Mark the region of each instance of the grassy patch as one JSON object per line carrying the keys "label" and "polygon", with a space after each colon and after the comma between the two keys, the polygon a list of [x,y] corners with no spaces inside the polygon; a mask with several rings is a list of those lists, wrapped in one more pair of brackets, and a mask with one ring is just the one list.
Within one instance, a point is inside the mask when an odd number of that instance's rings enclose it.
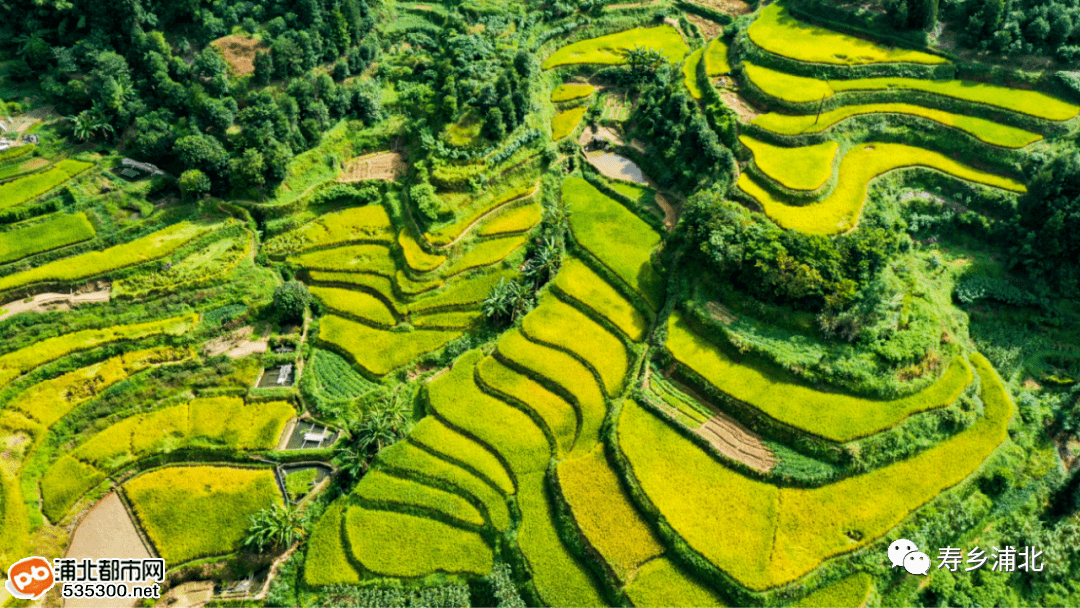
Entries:
{"label": "grassy patch", "polygon": [[369,322],[373,324],[388,327],[396,324],[395,316],[380,299],[364,292],[345,289],[313,286],[309,291],[328,308],[334,311]]}
{"label": "grassy patch", "polygon": [[462,497],[415,481],[396,477],[380,471],[371,471],[364,476],[352,491],[354,495],[366,501],[395,510],[401,506],[415,507],[437,511],[447,517],[463,523],[479,527],[486,523],[478,510]]}
{"label": "grassy patch", "polygon": [[448,484],[461,490],[483,504],[489,521],[493,527],[500,531],[504,531],[510,526],[510,517],[505,497],[481,478],[461,467],[436,456],[408,442],[399,442],[379,453],[379,463],[398,472],[422,479],[434,479],[441,483]]}
{"label": "grassy patch", "polygon": [[5,263],[21,259],[27,256],[91,239],[96,233],[85,214],[80,212],[76,214],[55,214],[46,221],[24,228],[18,228],[0,233],[0,263]]}
{"label": "grassy patch", "polygon": [[832,174],[833,163],[840,144],[834,141],[828,141],[813,145],[792,148],[775,146],[744,135],[739,138],[740,142],[753,152],[755,165],[766,175],[786,187],[795,190],[815,190],[823,186]]}
{"label": "grassy patch", "polygon": [[499,340],[498,351],[505,358],[562,387],[573,399],[580,412],[581,426],[577,443],[587,451],[599,438],[599,431],[606,412],[605,397],[592,372],[575,358],[563,352],[529,341],[518,331],[510,331]]}
{"label": "grassy patch", "polygon": [[507,367],[496,359],[488,357],[480,362],[477,369],[480,378],[484,385],[500,393],[513,398],[530,408],[545,424],[555,439],[562,453],[567,453],[573,448],[577,432],[577,417],[575,409],[572,404],[548,390],[532,379]]}
{"label": "grassy patch", "polygon": [[533,575],[532,580],[541,599],[545,604],[553,606],[606,606],[589,573],[569,552],[558,536],[553,510],[546,495],[543,472],[537,472],[522,479],[518,500],[522,515],[521,525],[518,531],[518,544]]}
{"label": "grassy patch", "polygon": [[549,294],[541,298],[540,304],[523,319],[522,330],[529,338],[551,344],[578,355],[598,373],[608,394],[612,396],[618,395],[622,390],[629,365],[626,349],[620,340],[577,309]]}
{"label": "grassy patch", "polygon": [[571,177],[563,181],[562,196],[564,203],[572,206],[570,222],[575,237],[579,244],[642,295],[654,310],[658,310],[662,304],[664,293],[664,281],[650,261],[651,252],[661,241],[661,236],[646,223],[620,204],[606,196],[582,178]]}
{"label": "grassy patch", "polygon": [[397,512],[370,510],[358,507],[351,507],[346,510],[345,531],[351,553],[366,569],[378,575],[400,577],[420,577],[440,572],[483,576],[490,572],[493,562],[492,550],[477,533],[461,529],[442,522]]}
{"label": "grassy patch", "polygon": [[575,258],[568,258],[564,262],[553,284],[556,289],[589,307],[594,311],[610,321],[632,340],[638,342],[643,339],[648,328],[648,321],[643,314],[583,262]]}
{"label": "grassy patch", "polygon": [[764,50],[800,61],[844,65],[852,65],[891,62],[903,62],[925,64],[938,64],[947,63],[946,58],[926,53],[898,48],[890,48],[859,38],[835,32],[799,21],[792,16],[782,4],[774,3],[764,8],[746,32],[752,41]]}
{"label": "grassy patch", "polygon": [[5,184],[0,185],[0,209],[4,209],[24,203],[46,193],[93,166],[93,163],[84,162],[67,159],[59,162],[53,168],[41,173],[30,175]]}
{"label": "grassy patch", "polygon": [[794,608],[839,607],[845,607],[856,608],[864,605],[873,586],[873,577],[867,573],[857,573],[816,591],[806,596],[794,604]]}
{"label": "grassy patch", "polygon": [[319,586],[341,584],[355,584],[359,582],[359,576],[349,561],[347,551],[342,540],[342,522],[346,498],[341,498],[333,503],[324,513],[315,526],[308,541],[304,567],[304,580],[308,585]]}
{"label": "grassy patch", "polygon": [[518,185],[507,190],[497,193],[490,191],[473,200],[465,200],[452,206],[456,209],[465,205],[472,207],[471,211],[458,217],[453,223],[438,230],[433,233],[425,233],[424,238],[429,242],[438,246],[444,246],[448,245],[458,238],[471,226],[485,215],[497,207],[526,196],[533,192],[536,187],[535,181],[527,184]]}
{"label": "grassy patch", "polygon": [[402,229],[398,236],[398,242],[402,250],[403,256],[408,266],[412,269],[418,272],[428,272],[437,268],[446,261],[446,257],[442,255],[438,255],[430,254],[423,250],[417,241],[406,229]]}
{"label": "grassy patch", "polygon": [[1042,139],[1041,135],[1018,128],[977,117],[960,115],[940,110],[902,103],[884,103],[844,106],[818,115],[793,115],[773,113],[760,115],[752,121],[756,125],[773,132],[790,135],[822,132],[829,127],[854,116],[895,113],[923,117],[967,132],[985,143],[1012,148],[1022,147]]}
{"label": "grassy patch", "polygon": [[798,206],[784,204],[762,188],[745,173],[740,176],[737,186],[760,203],[768,216],[781,226],[809,234],[831,235],[849,230],[856,226],[866,195],[869,184],[874,178],[895,169],[917,167],[934,169],[958,178],[1019,193],[1026,192],[1025,186],[1011,179],[972,168],[937,152],[903,144],[885,143],[869,143],[854,147],[840,162],[838,179],[835,187],[829,195],[814,203]]}
{"label": "grassy patch", "polygon": [[553,90],[551,97],[551,101],[556,103],[569,101],[586,97],[592,94],[594,87],[589,84],[576,84],[570,83],[560,85]]}
{"label": "grassy patch", "polygon": [[654,606],[673,606],[711,608],[725,605],[723,601],[710,589],[699,583],[666,556],[649,562],[640,568],[633,582],[626,587],[626,592],[635,605],[643,607]]}
{"label": "grassy patch", "polygon": [[391,331],[373,328],[363,324],[333,315],[322,317],[320,324],[319,338],[337,346],[350,354],[361,367],[374,375],[381,376],[412,361],[422,355],[438,349],[451,340],[458,336],[461,332],[451,331],[419,330],[410,332],[404,331]]}
{"label": "grassy patch", "polygon": [[685,60],[682,67],[682,71],[684,78],[684,82],[692,97],[697,100],[702,98],[702,91],[698,81],[698,66],[702,60],[705,49],[699,48],[688,55]]}
{"label": "grassy patch", "polygon": [[253,243],[247,232],[216,240],[171,265],[168,270],[141,273],[115,281],[112,286],[112,296],[139,299],[151,294],[180,291],[222,276],[251,259]]}
{"label": "grassy patch", "polygon": [[557,141],[571,134],[580,122],[587,108],[583,105],[560,113],[556,115],[552,118],[552,139]]}
{"label": "grassy patch", "polygon": [[608,462],[602,447],[598,447],[587,455],[577,459],[564,461],[558,465],[558,477],[562,492],[572,511],[574,520],[587,540],[600,554],[622,582],[627,582],[636,569],[647,561],[664,553],[664,547],[624,493],[617,475]]}
{"label": "grassy patch", "polygon": [[667,347],[678,361],[700,375],[720,390],[738,400],[752,405],[771,417],[802,430],[839,442],[846,442],[890,428],[909,415],[950,404],[955,401],[973,378],[971,369],[961,357],[956,358],[938,381],[920,392],[895,400],[873,400],[845,394],[821,392],[801,384],[788,374],[762,366],[736,363],[724,351],[692,331],[679,314],[674,314],[669,318]]}
{"label": "grassy patch", "polygon": [[542,207],[538,204],[528,204],[503,211],[490,220],[484,223],[478,232],[478,236],[497,236],[522,233],[529,230],[538,224],[542,218]]}
{"label": "grassy patch", "polygon": [[666,25],[654,28],[637,28],[600,37],[576,42],[559,49],[543,63],[543,68],[548,69],[562,65],[585,64],[621,64],[626,61],[620,51],[639,46],[660,51],[668,62],[677,63],[683,59],[689,50],[678,31],[673,27]]}
{"label": "grassy patch", "polygon": [[731,67],[728,60],[728,47],[719,36],[710,41],[706,48],[704,58],[707,76],[714,77],[724,75],[731,72]]}
{"label": "grassy patch", "polygon": [[370,244],[361,244],[316,251],[290,257],[289,261],[301,266],[311,269],[329,271],[364,272],[386,276],[394,276],[397,270],[387,246]]}
{"label": "grassy patch", "polygon": [[177,250],[189,242],[211,230],[224,228],[223,224],[181,222],[136,240],[100,251],[95,251],[64,259],[58,260],[30,270],[0,278],[0,292],[40,282],[70,282],[94,277],[112,271],[161,258]]}
{"label": "grassy patch", "polygon": [[169,567],[196,558],[231,553],[240,547],[250,522],[248,518],[260,510],[284,502],[271,469],[239,469],[223,467],[196,466],[192,467],[170,467],[149,472],[126,483],[124,487],[140,523]]}
{"label": "grassy patch", "polygon": [[298,501],[308,494],[314,486],[318,477],[318,469],[311,468],[292,472],[285,475],[285,485],[289,498],[293,501]]}
{"label": "grassy patch", "polygon": [[409,438],[410,442],[424,446],[444,456],[451,461],[465,465],[491,483],[503,494],[514,494],[515,486],[505,466],[488,448],[450,428],[436,418],[429,416],[420,421],[411,432]]}
{"label": "grassy patch", "polygon": [[435,413],[455,427],[460,428],[481,440],[502,456],[519,479],[527,473],[546,470],[551,454],[551,447],[541,429],[524,413],[500,400],[485,394],[474,382],[474,370],[483,355],[478,351],[471,351],[459,358],[450,372],[439,377],[428,385],[429,402]]}
{"label": "grassy patch", "polygon": [[745,67],[747,76],[768,95],[793,102],[806,102],[817,101],[843,91],[904,90],[922,91],[972,102],[981,103],[1050,120],[1061,121],[1075,117],[1080,111],[1080,107],[1038,91],[1015,89],[979,82],[956,80],[927,80],[911,78],[891,77],[825,81],[792,75],[747,63]]}
{"label": "grassy patch", "polygon": [[368,205],[326,215],[297,229],[270,239],[263,246],[263,250],[269,255],[281,255],[315,247],[324,247],[336,244],[365,241],[387,243],[393,239],[393,228],[385,209],[380,205]]}

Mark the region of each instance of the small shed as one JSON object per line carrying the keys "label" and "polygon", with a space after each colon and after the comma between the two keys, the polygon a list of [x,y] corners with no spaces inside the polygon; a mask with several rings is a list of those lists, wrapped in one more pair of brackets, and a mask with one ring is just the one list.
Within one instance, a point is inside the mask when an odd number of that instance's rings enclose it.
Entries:
{"label": "small shed", "polygon": [[34,144],[40,143],[40,139],[39,135],[35,134],[24,135],[23,138],[24,142]]}
{"label": "small shed", "polygon": [[10,147],[11,144],[12,143],[6,140],[0,140],[0,151],[1,151],[5,150]]}

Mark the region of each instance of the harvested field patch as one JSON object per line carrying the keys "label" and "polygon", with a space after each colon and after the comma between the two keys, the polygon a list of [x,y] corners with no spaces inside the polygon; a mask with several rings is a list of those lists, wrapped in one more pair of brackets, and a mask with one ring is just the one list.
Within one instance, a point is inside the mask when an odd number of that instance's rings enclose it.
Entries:
{"label": "harvested field patch", "polygon": [[224,467],[195,466],[191,467],[170,467],[151,471],[127,482],[124,487],[140,523],[169,568],[195,558],[227,554],[239,549],[249,524],[249,516],[274,504],[283,505],[283,499],[271,469],[243,469]]}
{"label": "harvested field patch", "polygon": [[813,145],[790,148],[772,145],[744,135],[739,138],[740,142],[752,151],[755,164],[765,175],[786,187],[795,190],[815,190],[824,186],[832,175],[833,165],[839,146],[836,141],[828,141]]}
{"label": "harvested field patch", "polygon": [[800,61],[844,65],[853,65],[892,62],[903,62],[925,64],[938,64],[947,63],[947,59],[936,55],[898,48],[890,48],[862,39],[832,31],[802,22],[793,17],[782,4],[774,3],[764,8],[746,32],[751,40],[764,50]]}
{"label": "harvested field patch", "polygon": [[270,52],[269,45],[262,41],[252,37],[235,35],[218,38],[210,43],[220,51],[236,75],[245,75],[254,73],[254,59],[258,51]]}
{"label": "harvested field patch", "polygon": [[345,513],[345,532],[352,555],[367,569],[378,575],[401,577],[420,577],[440,572],[484,576],[491,571],[494,556],[491,549],[479,534],[458,528],[445,523],[412,515],[390,511],[372,510],[359,507],[349,507]]}
{"label": "harvested field patch", "polygon": [[110,284],[104,283],[107,288],[94,291],[70,294],[47,292],[38,294],[29,299],[19,299],[0,305],[0,321],[13,315],[25,312],[45,312],[72,307],[86,303],[94,303],[109,302],[111,298]]}
{"label": "harvested field patch", "polygon": [[1026,192],[1026,187],[1015,180],[973,168],[934,151],[907,145],[891,143],[870,143],[860,145],[850,150],[840,162],[837,182],[831,193],[817,202],[799,206],[785,204],[765,190],[746,173],[739,176],[738,187],[759,202],[768,216],[781,226],[809,234],[832,235],[852,229],[856,226],[871,181],[878,176],[897,169],[918,167],[937,170],[957,178],[1018,193]]}
{"label": "harvested field patch", "polygon": [[665,549],[656,535],[643,519],[623,490],[619,477],[608,462],[601,445],[585,456],[561,462],[557,467],[559,483],[563,495],[570,506],[574,520],[590,544],[597,550],[619,579],[625,584],[643,563],[664,553]]}
{"label": "harvested field patch", "polygon": [[640,567],[633,582],[624,589],[636,607],[645,607],[678,606],[689,608],[697,607],[708,608],[727,605],[714,591],[696,580],[667,556],[652,560]]}
{"label": "harvested field patch", "polygon": [[740,461],[754,469],[764,472],[771,470],[776,463],[776,458],[761,440],[760,436],[754,433],[730,416],[720,413],[707,420],[697,429],[697,433],[707,440],[720,453],[734,460]]}
{"label": "harvested field patch", "polygon": [[339,182],[347,183],[371,180],[393,181],[405,175],[408,169],[408,165],[401,154],[397,152],[387,151],[367,155],[355,158],[346,162],[344,170],[335,180]]}
{"label": "harvested field patch", "polygon": [[705,18],[693,13],[687,12],[685,15],[686,19],[695,25],[700,29],[703,36],[707,39],[712,39],[722,34],[723,30],[722,25],[710,19]]}
{"label": "harvested field patch", "polygon": [[961,115],[930,108],[900,103],[882,103],[845,106],[817,115],[792,115],[773,113],[761,115],[753,120],[754,124],[772,132],[790,135],[821,132],[851,117],[858,116],[894,113],[918,116],[965,131],[983,142],[1004,147],[1019,148],[1043,139],[1041,135],[978,117]]}
{"label": "harvested field patch", "polygon": [[553,117],[552,122],[552,139],[557,141],[571,134],[576,128],[580,122],[587,108],[583,105],[560,113]]}
{"label": "harvested field patch", "polygon": [[673,27],[667,25],[653,28],[637,28],[609,35],[573,43],[557,50],[543,63],[543,70],[559,66],[588,63],[599,64],[621,64],[626,61],[621,51],[639,46],[645,48],[658,50],[668,62],[677,63],[683,59],[689,50],[678,31]]}
{"label": "harvested field patch", "polygon": [[[148,559],[152,557],[142,542],[135,526],[117,493],[112,492],[93,507],[80,521],[71,538],[65,558],[78,560],[87,559]],[[100,600],[88,598],[66,598],[64,602],[65,608],[95,608],[100,605]],[[117,600],[115,606],[134,606],[138,601],[133,599],[127,602]]]}
{"label": "harvested field patch", "polygon": [[910,396],[892,400],[875,400],[838,393],[821,392],[801,384],[798,380],[783,372],[761,365],[736,363],[720,348],[693,331],[679,313],[669,318],[667,347],[676,360],[701,376],[722,392],[744,403],[752,405],[771,417],[801,430],[838,442],[845,442],[879,432],[893,426],[911,414],[946,406],[955,401],[973,378],[972,371],[962,357],[956,358],[942,376],[931,386]]}

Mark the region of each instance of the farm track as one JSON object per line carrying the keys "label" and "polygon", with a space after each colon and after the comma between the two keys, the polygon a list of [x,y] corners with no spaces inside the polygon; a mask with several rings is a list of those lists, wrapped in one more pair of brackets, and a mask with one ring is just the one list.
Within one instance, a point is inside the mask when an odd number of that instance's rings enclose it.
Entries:
{"label": "farm track", "polygon": [[24,312],[42,312],[59,305],[66,305],[73,306],[86,303],[110,302],[110,289],[106,289],[79,294],[46,293],[37,294],[28,302],[22,299],[12,301],[0,306],[4,311],[0,316],[0,320]]}

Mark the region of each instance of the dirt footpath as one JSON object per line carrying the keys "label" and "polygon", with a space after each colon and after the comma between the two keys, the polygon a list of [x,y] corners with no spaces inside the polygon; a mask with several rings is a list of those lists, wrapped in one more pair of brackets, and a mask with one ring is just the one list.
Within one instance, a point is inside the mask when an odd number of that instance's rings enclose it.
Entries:
{"label": "dirt footpath", "polygon": [[[143,544],[136,529],[118,495],[114,492],[109,494],[85,515],[71,537],[71,542],[65,557],[77,560],[110,558],[127,559],[142,559],[152,557]],[[73,599],[64,601],[64,608],[91,608],[103,605],[100,599]],[[114,606],[134,606],[141,600],[108,600]]]}
{"label": "dirt footpath", "polygon": [[252,326],[246,326],[208,342],[204,350],[208,356],[215,356],[223,354],[235,359],[244,357],[253,354],[260,354],[268,351],[268,341],[264,339],[254,340],[250,339],[254,329]]}
{"label": "dirt footpath", "polygon": [[65,310],[69,307],[85,303],[93,303],[108,302],[110,298],[110,287],[104,288],[106,289],[79,294],[41,293],[35,296],[28,301],[22,300],[17,300],[0,305],[3,311],[0,315],[0,320],[24,312],[45,312],[59,309]]}

